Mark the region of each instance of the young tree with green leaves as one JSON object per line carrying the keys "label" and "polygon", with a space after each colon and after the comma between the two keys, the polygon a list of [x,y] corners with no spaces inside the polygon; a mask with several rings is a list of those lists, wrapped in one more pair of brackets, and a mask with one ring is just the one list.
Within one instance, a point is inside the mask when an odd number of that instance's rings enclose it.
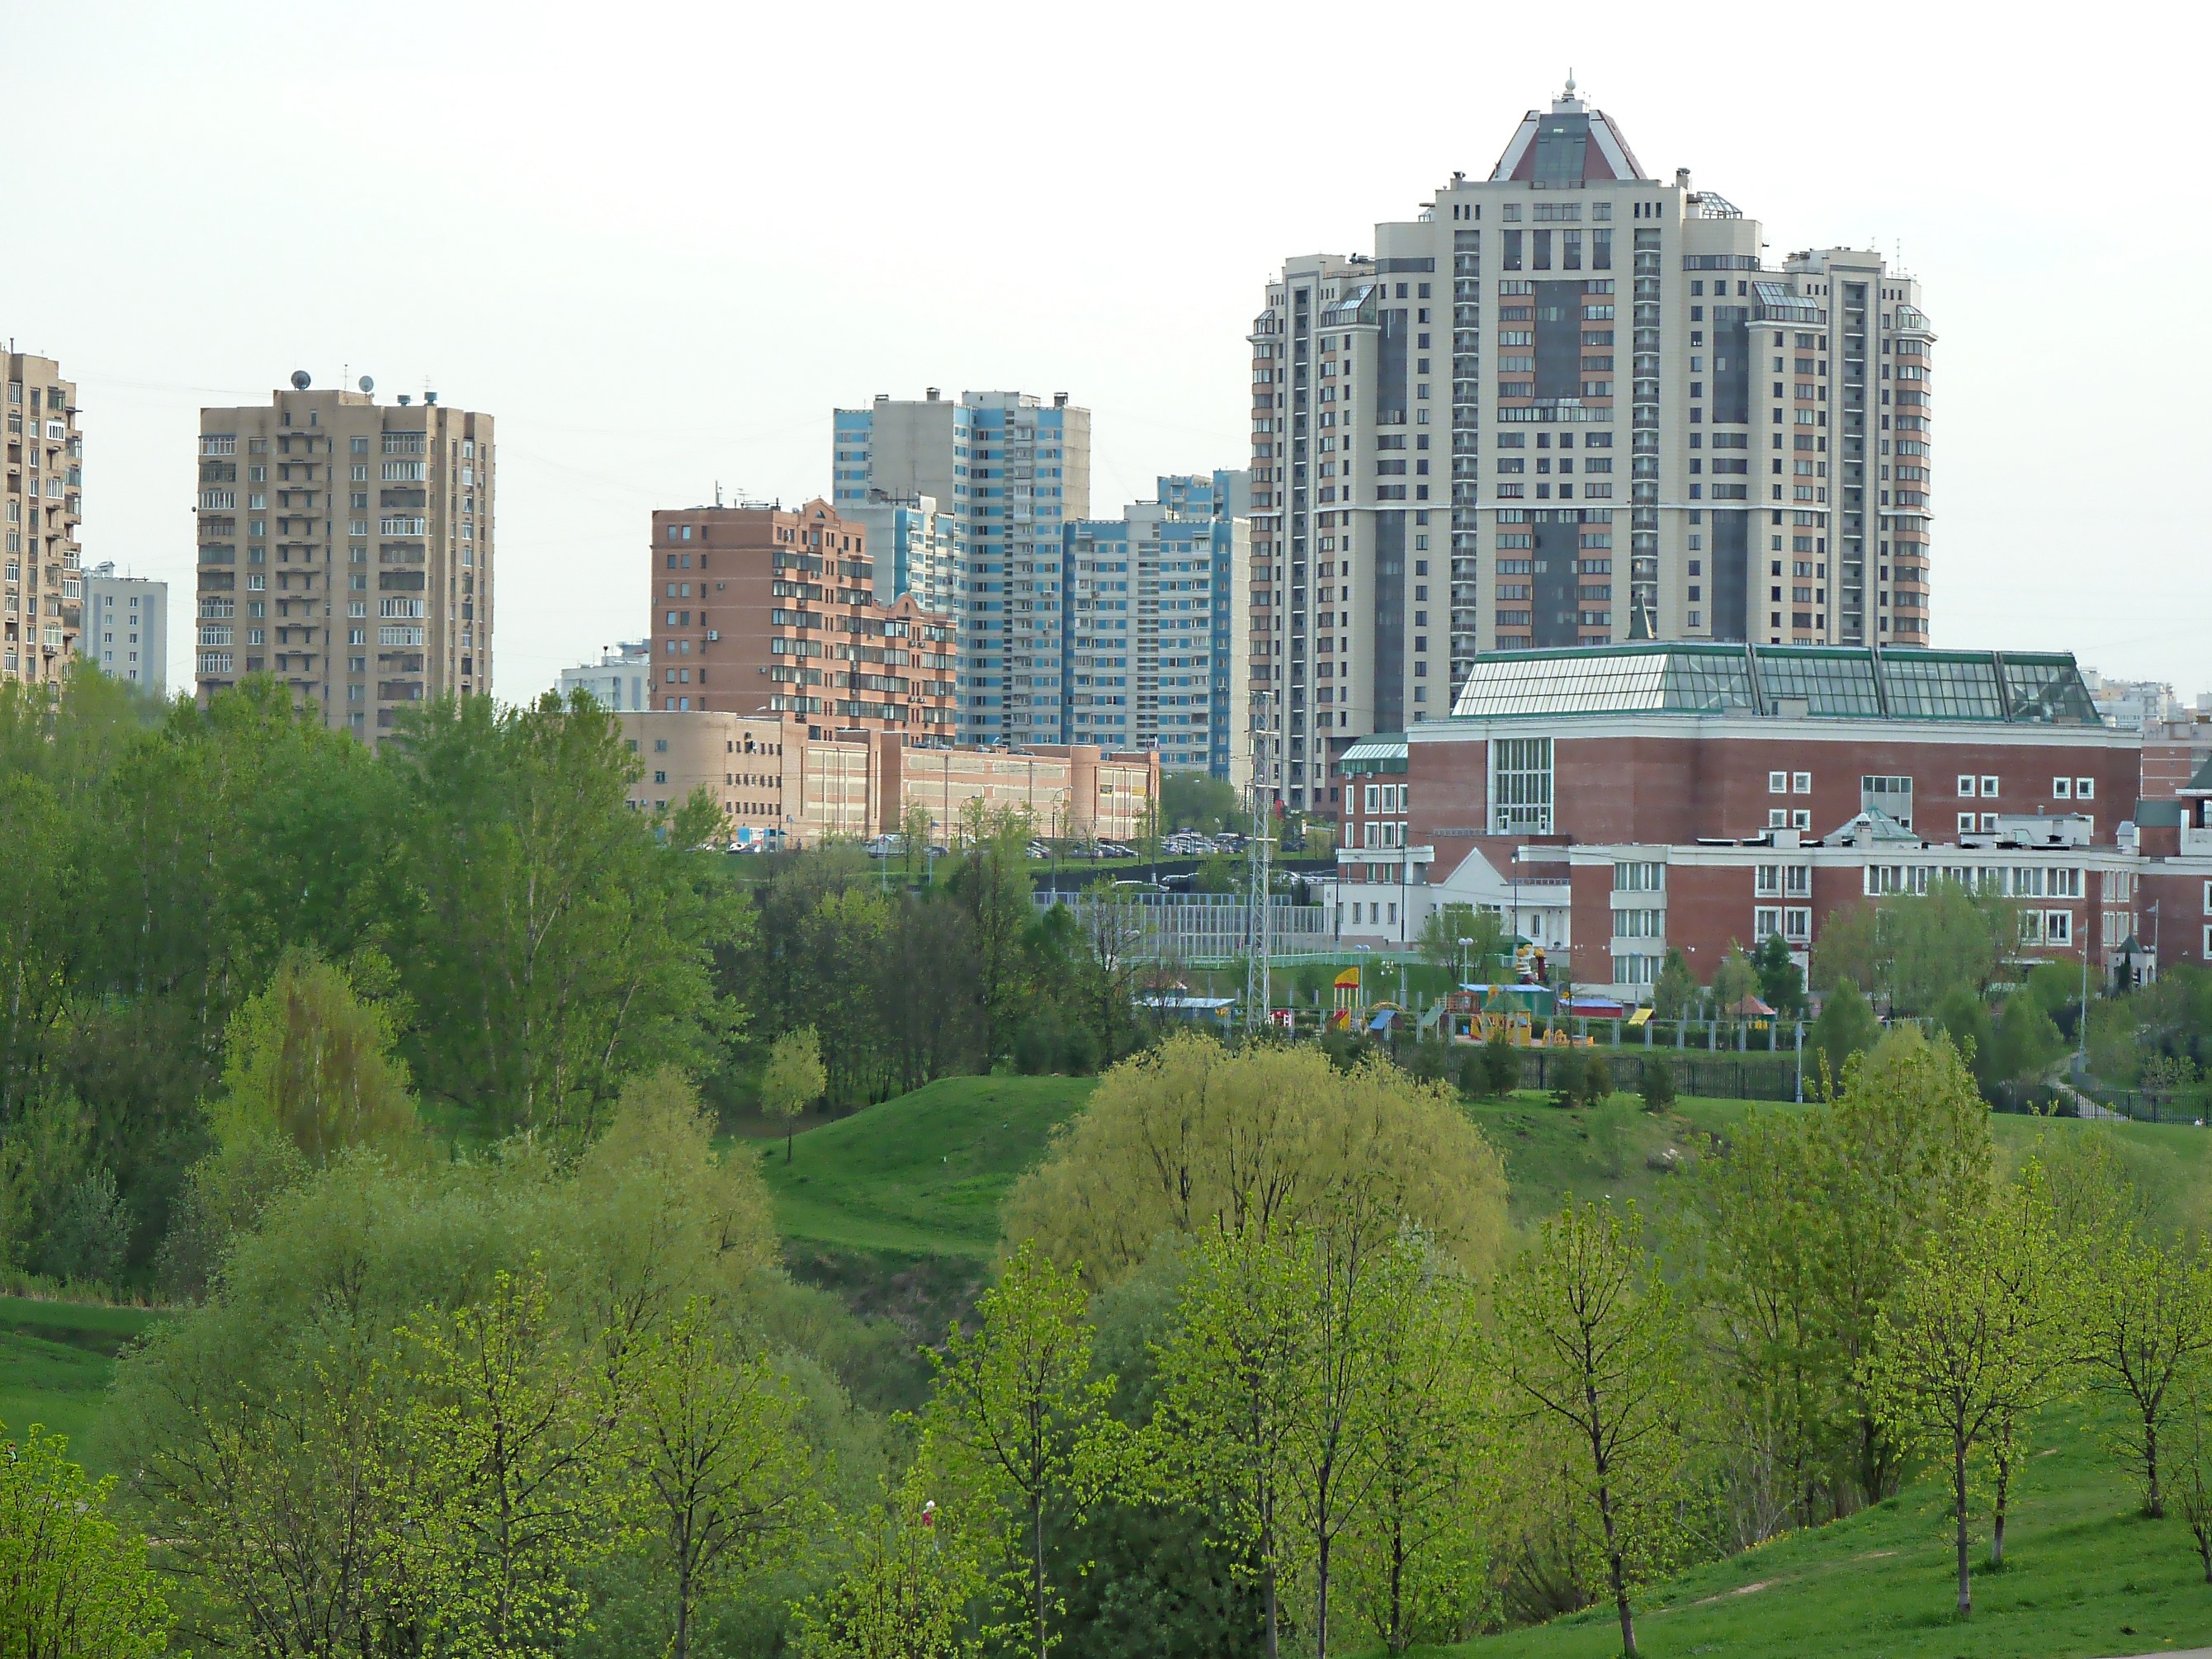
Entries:
{"label": "young tree with green leaves", "polygon": [[1497,911],[1465,903],[1443,905],[1431,911],[1425,919],[1416,943],[1424,959],[1437,968],[1466,971],[1480,978],[1488,964],[1509,951],[1510,945],[1503,920]]}
{"label": "young tree with green leaves", "polygon": [[1553,1419],[1572,1442],[1571,1478],[1594,1518],[1626,1659],[1638,1654],[1632,1602],[1633,1588],[1672,1560],[1679,1541],[1683,1451],[1677,1416],[1685,1387],[1686,1329],[1672,1293],[1638,1238],[1641,1223],[1633,1203],[1623,1212],[1570,1200],[1498,1281],[1496,1306],[1504,1377],[1522,1411]]}
{"label": "young tree with green leaves", "polygon": [[[1964,1212],[1950,1218],[1877,1313],[1875,1342],[1863,1365],[1864,1382],[1880,1421],[1900,1446],[1927,1449],[1946,1463],[1951,1490],[1958,1616],[1972,1613],[1970,1547],[1971,1477],[1977,1460],[1994,1457],[2008,1492],[2018,1423],[2045,1402],[2062,1361],[2057,1328],[2064,1318],[2064,1297],[2054,1277],[2057,1254],[2036,1197],[2022,1192],[2013,1202]],[[2002,1562],[2002,1517],[1992,1540],[1992,1562]]]}
{"label": "young tree with green leaves", "polygon": [[1825,1086],[1835,1086],[1843,1078],[1852,1058],[1873,1048],[1881,1037],[1881,1024],[1857,986],[1845,981],[1826,993],[1822,1009],[1807,1035],[1807,1063]]}
{"label": "young tree with green leaves", "polygon": [[667,1659],[691,1659],[699,1604],[711,1593],[778,1549],[801,1550],[825,1516],[798,1419],[799,1402],[764,1354],[739,1357],[706,1303],[695,1297],[665,1334],[653,1338],[640,1358],[630,1454],[644,1494],[642,1524],[671,1578],[673,1615]]}
{"label": "young tree with green leaves", "polygon": [[1002,1563],[1001,1584],[1022,1614],[999,1632],[1042,1659],[1064,1638],[1055,1624],[1065,1612],[1064,1595],[1048,1569],[1048,1526],[1081,1508],[1087,1487],[1098,1478],[1108,1425],[1103,1407],[1113,1383],[1090,1380],[1092,1334],[1081,1283],[1032,1244],[1024,1244],[1009,1261],[999,1282],[979,1300],[975,1333],[954,1328],[941,1354],[932,1352],[937,1381],[926,1424],[925,1466],[944,1475],[976,1515],[993,1514],[994,1553]]}
{"label": "young tree with green leaves", "polygon": [[22,1440],[0,1438],[0,1654],[20,1659],[149,1659],[167,1650],[173,1622],[158,1575],[147,1563],[145,1538],[123,1529],[107,1512],[114,1477],[94,1483],[65,1455],[68,1442],[33,1427]]}
{"label": "young tree with green leaves", "polygon": [[1162,1390],[1150,1431],[1158,1463],[1170,1494],[1214,1514],[1228,1544],[1260,1584],[1265,1659],[1279,1659],[1284,1589],[1296,1556],[1289,1529],[1293,1453],[1301,1405],[1298,1367],[1308,1311],[1291,1255],[1290,1229],[1255,1224],[1201,1236],[1180,1295],[1173,1335],[1158,1357]]}
{"label": "young tree with green leaves", "polygon": [[563,1338],[542,1271],[498,1272],[484,1299],[454,1310],[427,1310],[406,1330],[421,1389],[410,1404],[399,1459],[384,1471],[403,1522],[397,1553],[425,1625],[445,1650],[471,1659],[552,1659],[575,1634],[588,1603],[582,1575],[618,1540],[624,1467],[617,1431],[623,1405]]}
{"label": "young tree with green leaves", "polygon": [[2160,1440],[2177,1391],[2212,1350],[2212,1252],[2201,1246],[2190,1254],[2140,1233],[2112,1231],[2095,1243],[2094,1271],[2083,1273],[2073,1314],[2074,1354],[2088,1388],[2125,1413],[2128,1426],[2118,1443],[2142,1480],[2142,1514],[2158,1519],[2165,1515]]}
{"label": "young tree with green leaves", "polygon": [[1715,1012],[1722,1019],[1732,1018],[1743,1001],[1758,992],[1759,982],[1757,967],[1738,943],[1733,941],[1717,968],[1711,988]]}
{"label": "young tree with green leaves", "polygon": [[2206,1419],[2210,1403],[2204,1397],[2200,1385],[2192,1378],[2182,1407],[2184,1427],[2172,1484],[2204,1571],[2205,1583],[2212,1585],[2212,1443],[2207,1443]]}
{"label": "young tree with green leaves", "polygon": [[1364,1490],[1343,1534],[1340,1553],[1345,1604],[1390,1654],[1404,1653],[1413,1644],[1456,1641],[1491,1604],[1489,1528],[1497,1499],[1496,1391],[1492,1349],[1481,1329],[1474,1285],[1417,1232],[1409,1230],[1377,1258],[1363,1310],[1361,1433],[1368,1467]]}
{"label": "young tree with green leaves", "polygon": [[817,1029],[810,1025],[783,1032],[774,1041],[761,1080],[761,1100],[768,1115],[784,1121],[787,1126],[787,1164],[791,1161],[795,1121],[827,1090],[828,1079]]}
{"label": "young tree with green leaves", "polygon": [[849,1563],[832,1587],[802,1608],[799,1650],[805,1659],[975,1659],[981,1647],[969,1632],[968,1608],[986,1585],[966,1537],[927,1494],[929,1477],[918,1464],[902,1484],[842,1531]]}
{"label": "young tree with green leaves", "polygon": [[1654,988],[1653,1002],[1654,1018],[1673,1022],[1682,1019],[1698,994],[1698,985],[1680,947],[1671,947],[1664,958]]}
{"label": "young tree with green leaves", "polygon": [[1778,933],[1762,940],[1751,958],[1758,982],[1758,995],[1780,1015],[1795,1016],[1805,1007],[1803,975],[1791,957],[1789,946]]}

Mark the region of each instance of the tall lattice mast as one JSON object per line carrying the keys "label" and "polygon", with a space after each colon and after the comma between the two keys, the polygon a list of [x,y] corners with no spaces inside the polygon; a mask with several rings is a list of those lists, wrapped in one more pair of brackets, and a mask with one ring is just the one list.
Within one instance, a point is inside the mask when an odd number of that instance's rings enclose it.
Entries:
{"label": "tall lattice mast", "polygon": [[1271,852],[1273,833],[1270,695],[1262,691],[1254,696],[1251,726],[1253,747],[1249,858],[1248,981],[1245,996],[1246,1029],[1253,1033],[1265,1030],[1269,1023],[1271,1002]]}

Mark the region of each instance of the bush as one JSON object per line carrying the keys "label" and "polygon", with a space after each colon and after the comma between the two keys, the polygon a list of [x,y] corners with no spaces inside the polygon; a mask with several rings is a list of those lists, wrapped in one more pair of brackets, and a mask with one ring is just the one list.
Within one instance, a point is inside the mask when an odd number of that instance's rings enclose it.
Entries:
{"label": "bush", "polygon": [[1642,1062],[1639,1082],[1639,1091],[1646,1111],[1655,1113],[1663,1111],[1674,1103],[1677,1094],[1672,1064],[1668,1060],[1654,1057],[1646,1059]]}
{"label": "bush", "polygon": [[1582,1054],[1581,1100],[1583,1104],[1595,1107],[1602,1104],[1614,1092],[1610,1067],[1602,1054],[1594,1050],[1583,1050]]}
{"label": "bush", "polygon": [[1550,1102],[1556,1109],[1572,1109],[1581,1104],[1584,1097],[1585,1082],[1584,1056],[1582,1050],[1571,1049],[1547,1055],[1546,1079],[1550,1088]]}
{"label": "bush", "polygon": [[1018,1070],[1025,1075],[1041,1075],[1052,1071],[1065,1046],[1058,1021],[1048,1015],[1033,1015],[1022,1024],[1012,1044],[1012,1057]]}
{"label": "bush", "polygon": [[1481,1092],[1492,1097],[1502,1097],[1519,1086],[1522,1074],[1521,1054],[1506,1036],[1498,1032],[1485,1042],[1479,1055]]}

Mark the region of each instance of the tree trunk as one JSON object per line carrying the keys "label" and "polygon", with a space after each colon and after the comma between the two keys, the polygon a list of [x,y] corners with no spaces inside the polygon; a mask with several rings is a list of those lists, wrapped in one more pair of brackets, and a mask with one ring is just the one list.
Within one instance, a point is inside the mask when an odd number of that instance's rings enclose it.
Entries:
{"label": "tree trunk", "polygon": [[1033,1561],[1033,1593],[1036,1614],[1036,1659],[1047,1659],[1047,1641],[1045,1600],[1044,1554],[1042,1519],[1042,1501],[1033,1501],[1032,1505]]}
{"label": "tree trunk", "polygon": [[2145,1443],[2147,1493],[2144,1513],[2148,1518],[2161,1519],[2165,1514],[2162,1494],[2160,1487],[2156,1418],[2154,1412],[2145,1415]]}
{"label": "tree trunk", "polygon": [[2012,1461],[2009,1451],[1999,1453],[1994,1459],[1996,1482],[1994,1499],[1990,1565],[1993,1569],[2002,1568],[2003,1562],[2003,1550]]}
{"label": "tree trunk", "polygon": [[1963,1444],[1954,1447],[1954,1510],[1958,1614],[1962,1620],[1971,1616],[1972,1605],[1968,1553],[1968,1506],[1966,1453]]}
{"label": "tree trunk", "polygon": [[1626,1582],[1625,1559],[1618,1541],[1608,1486],[1601,1480],[1596,1492],[1606,1541],[1610,1582],[1614,1595],[1625,1659],[1638,1659],[1629,1595]]}
{"label": "tree trunk", "polygon": [[1328,1659],[1328,1599],[1330,1569],[1330,1542],[1325,1531],[1318,1547],[1316,1562],[1316,1659]]}
{"label": "tree trunk", "polygon": [[679,1564],[676,1624],[671,1651],[671,1659],[689,1659],[689,1624],[693,1596],[690,1566],[686,1549],[685,1557]]}
{"label": "tree trunk", "polygon": [[1265,1659],[1279,1659],[1279,1620],[1274,1569],[1271,1564],[1265,1569],[1264,1589],[1265,1631]]}
{"label": "tree trunk", "polygon": [[793,1141],[795,1134],[795,1128],[787,1125],[787,1164],[789,1164],[792,1161]]}

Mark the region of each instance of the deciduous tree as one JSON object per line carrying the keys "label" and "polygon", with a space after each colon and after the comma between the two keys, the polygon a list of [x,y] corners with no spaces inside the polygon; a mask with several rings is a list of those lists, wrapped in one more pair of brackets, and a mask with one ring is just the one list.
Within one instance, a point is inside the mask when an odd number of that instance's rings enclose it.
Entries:
{"label": "deciduous tree", "polygon": [[791,1161],[794,1121],[823,1095],[828,1083],[818,1035],[811,1024],[784,1032],[774,1041],[761,1082],[761,1098],[765,1113],[787,1123],[787,1162]]}
{"label": "deciduous tree", "polygon": [[1685,1331],[1671,1292],[1636,1237],[1640,1222],[1632,1203],[1625,1212],[1571,1200],[1499,1279],[1496,1302],[1504,1373],[1521,1409],[1554,1419],[1572,1441],[1571,1478],[1595,1518],[1606,1576],[1628,1659],[1638,1654],[1632,1601],[1634,1587],[1672,1559],[1678,1543],[1682,1451],[1677,1414],[1683,1401]]}

